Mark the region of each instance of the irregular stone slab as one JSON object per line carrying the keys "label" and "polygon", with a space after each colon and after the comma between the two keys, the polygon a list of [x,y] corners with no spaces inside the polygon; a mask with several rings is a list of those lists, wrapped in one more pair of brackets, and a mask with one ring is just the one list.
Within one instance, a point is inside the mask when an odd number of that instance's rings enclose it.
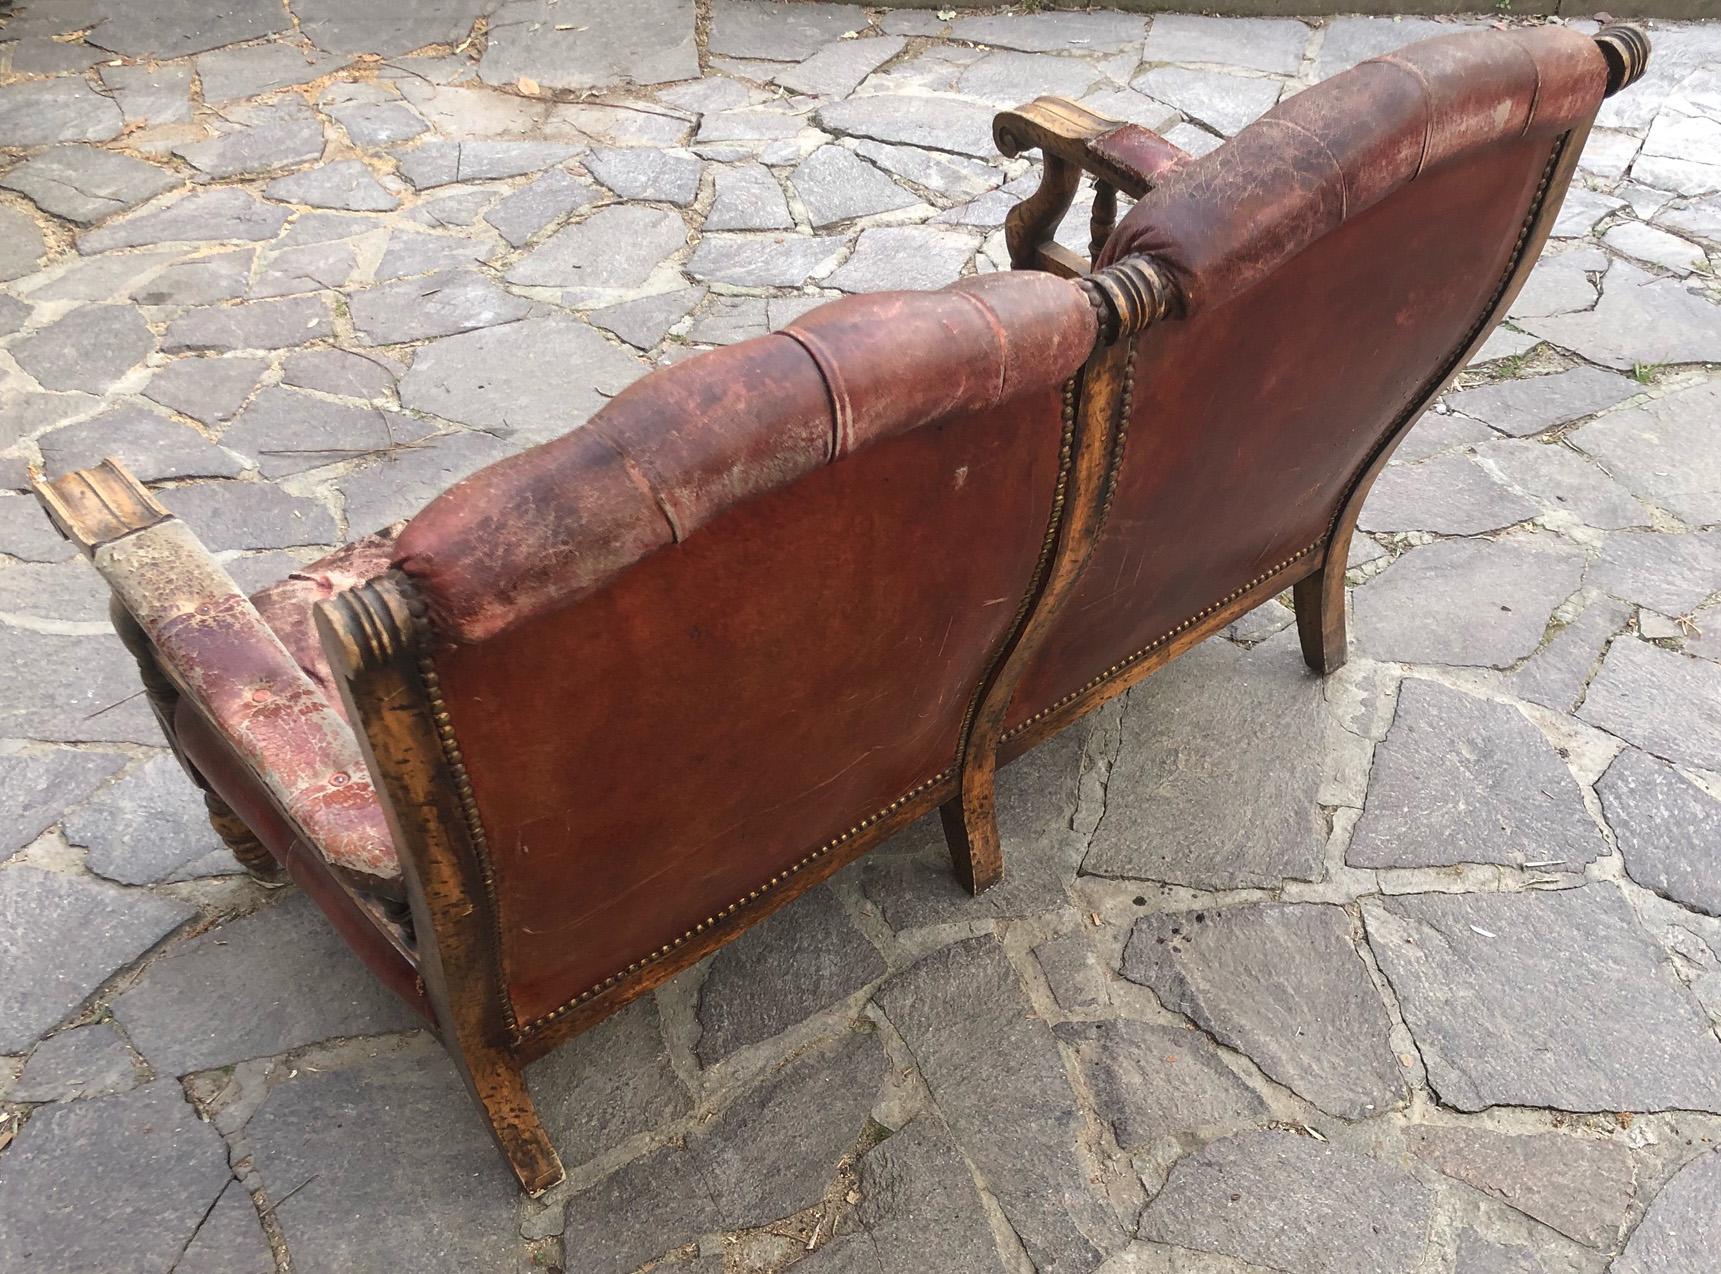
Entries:
{"label": "irregular stone slab", "polygon": [[1548,375],[1507,381],[1450,395],[1446,400],[1453,410],[1481,421],[1502,432],[1523,438],[1602,411],[1642,392],[1643,386],[1627,377],[1590,367],[1578,367]]}
{"label": "irregular stone slab", "polygon": [[1469,535],[1500,529],[1535,517],[1541,512],[1535,504],[1505,488],[1472,460],[1463,455],[1445,455],[1409,464],[1391,464],[1381,473],[1370,490],[1357,524],[1362,530],[1378,532],[1422,530],[1444,535]]}
{"label": "irregular stone slab", "polygon": [[907,42],[905,38],[887,36],[878,38],[845,41],[827,46],[796,66],[776,73],[771,78],[791,91],[815,96],[836,98],[848,95],[872,72],[902,51]]}
{"label": "irregular stone slab", "polygon": [[1156,15],[1145,42],[1144,57],[1149,62],[1212,64],[1247,68],[1282,75],[1295,75],[1301,65],[1303,53],[1311,35],[1308,25],[1291,19],[1225,18],[1178,14]]}
{"label": "irregular stone slab", "polygon": [[280,386],[265,387],[224,434],[224,445],[254,458],[265,478],[276,479],[322,466],[384,454],[422,439],[432,430],[425,422],[365,405],[336,403]]}
{"label": "irregular stone slab", "polygon": [[591,175],[622,198],[671,203],[678,206],[688,206],[696,198],[703,164],[697,157],[653,148],[617,147],[594,147],[584,162]]}
{"label": "irregular stone slab", "polygon": [[823,886],[813,889],[718,952],[702,986],[698,1010],[701,1032],[696,1050],[702,1065],[708,1066],[749,1045],[771,1037],[856,992],[887,971],[882,958],[853,923],[833,893]]}
{"label": "irregular stone slab", "polygon": [[282,364],[282,384],[312,389],[331,394],[368,400],[389,398],[399,372],[397,365],[380,356],[335,349],[311,349],[289,355]]}
{"label": "irregular stone slab", "polygon": [[[41,562],[57,562],[69,559],[76,551],[53,527],[44,515],[39,503],[33,496],[0,493],[0,552],[24,561]],[[7,806],[16,810],[16,804]]]}
{"label": "irregular stone slab", "polygon": [[1321,80],[1375,56],[1396,51],[1412,42],[1454,34],[1454,26],[1424,18],[1394,16],[1390,17],[1342,17],[1327,23],[1315,70],[1316,79]]}
{"label": "irregular stone slab", "polygon": [[486,221],[497,229],[512,247],[520,247],[547,226],[603,198],[603,192],[593,184],[564,170],[557,169],[512,193],[484,215]]}
{"label": "irregular stone slab", "polygon": [[308,83],[342,65],[341,59],[309,54],[291,44],[271,43],[263,45],[223,49],[203,54],[195,60],[204,101],[213,107],[257,96],[275,89]]}
{"label": "irregular stone slab", "polygon": [[692,1102],[670,1063],[655,999],[647,995],[527,1068],[527,1076],[533,1100],[566,1166],[576,1166],[610,1150],[632,1136],[657,1127],[686,1113]]}
{"label": "irregular stone slab", "polygon": [[[245,302],[237,305],[197,310],[184,314],[169,325],[162,347],[168,353],[204,351],[264,350],[286,348],[333,336],[332,314],[328,301],[322,297],[303,296]],[[357,312],[366,292],[353,301],[353,310]]]}
{"label": "irregular stone slab", "polygon": [[701,74],[695,41],[693,0],[637,0],[620,7],[597,0],[502,0],[491,17],[487,47],[478,70],[486,84],[511,85],[527,79],[545,88],[582,89],[621,83],[652,84],[695,78]]}
{"label": "irregular stone slab", "polygon": [[0,87],[0,146],[20,148],[50,145],[63,142],[100,142],[116,137],[124,126],[120,110],[110,99],[94,91],[80,76],[60,79],[19,81]]}
{"label": "irregular stone slab", "polygon": [[1706,263],[1707,257],[1703,249],[1673,234],[1638,222],[1622,222],[1606,232],[1602,240],[1611,248],[1642,261],[1682,274],[1688,274]]}
{"label": "irregular stone slab", "polygon": [[715,197],[704,223],[705,230],[762,230],[791,228],[793,224],[782,189],[767,168],[757,163],[739,163],[719,167],[715,179]]}
{"label": "irregular stone slab", "polygon": [[1413,1153],[1446,1175],[1462,1181],[1589,1247],[1610,1251],[1616,1244],[1635,1195],[1635,1168],[1631,1151],[1623,1144],[1588,1136],[1553,1134],[1514,1136],[1483,1129],[1427,1126],[1407,1130]]}
{"label": "irregular stone slab", "polygon": [[801,62],[818,52],[821,48],[853,31],[865,30],[869,19],[861,7],[848,4],[815,3],[798,5],[792,10],[758,0],[721,0],[714,4],[708,47],[711,54],[754,59]]}
{"label": "irregular stone slab", "polygon": [[863,230],[849,259],[824,281],[828,286],[851,292],[866,293],[901,289],[924,290],[938,288],[959,278],[978,245],[969,232],[936,226],[886,226]]}
{"label": "irregular stone slab", "polygon": [[837,236],[715,234],[702,237],[684,268],[689,275],[708,282],[745,287],[799,287],[833,262],[847,241]]}
{"label": "irregular stone slab", "polygon": [[365,148],[379,148],[411,139],[425,132],[429,127],[419,115],[404,103],[386,101],[367,103],[354,103],[329,108],[328,114],[340,123],[354,143]]}
{"label": "irregular stone slab", "polygon": [[1014,105],[1041,95],[1081,98],[1103,77],[1099,66],[1082,59],[1021,52],[992,52],[970,65],[957,79],[957,90],[963,94],[1001,105]]}
{"label": "irregular stone slab", "polygon": [[1166,1008],[1189,1017],[1224,1044],[1248,1055],[1264,1072],[1327,1112],[1351,1119],[1370,1118],[1404,1102],[1404,1079],[1389,1043],[1390,1021],[1351,939],[1351,921],[1341,908],[1325,905],[1258,904],[1203,912],[1143,916],[1133,927],[1121,967],[1124,977],[1152,988]]}
{"label": "irregular stone slab", "polygon": [[514,449],[485,433],[456,432],[431,438],[415,446],[391,452],[380,461],[353,474],[339,484],[350,530],[355,535],[367,534],[413,514],[455,482],[510,453]]}
{"label": "irregular stone slab", "polygon": [[[800,1263],[803,1274],[887,1274],[870,1235],[862,1231],[835,1237],[806,1256]],[[706,1274],[698,1265],[699,1274]],[[720,1268],[712,1274],[722,1274]]]}
{"label": "irregular stone slab", "polygon": [[[1710,382],[1685,388],[1584,426],[1571,435],[1572,444],[1592,456],[1636,494],[1697,526],[1721,521],[1721,456],[1713,446],[1713,422],[1721,411],[1721,384]],[[1679,464],[1668,464],[1669,455],[1679,456]]]}
{"label": "irregular stone slab", "polygon": [[97,1024],[68,1029],[42,1042],[31,1055],[19,1079],[7,1093],[7,1100],[15,1102],[55,1102],[125,1093],[138,1086],[139,1075],[131,1053],[109,1025]]}
{"label": "irregular stone slab", "polygon": [[188,65],[150,65],[104,66],[100,73],[104,85],[119,105],[126,125],[151,126],[188,122],[193,113],[190,97],[192,68]]}
{"label": "irregular stone slab", "polygon": [[27,845],[61,818],[61,814],[121,769],[125,759],[118,754],[61,749],[32,753],[0,753],[0,799],[10,814],[0,832],[0,861]]}
{"label": "irregular stone slab", "polygon": [[23,194],[45,211],[82,225],[129,209],[181,184],[178,176],[143,160],[88,146],[60,146],[32,156],[0,176],[0,186]]}
{"label": "irregular stone slab", "polygon": [[254,248],[198,257],[169,266],[136,286],[130,294],[139,304],[165,308],[204,305],[245,297],[250,289],[250,274],[256,253]]}
{"label": "irregular stone slab", "polygon": [[173,1274],[271,1274],[275,1267],[273,1255],[260,1223],[256,1207],[244,1186],[239,1181],[231,1181],[173,1268]]}
{"label": "irregular stone slab", "polygon": [[343,287],[352,276],[357,264],[355,248],[348,243],[331,242],[291,248],[273,253],[269,256],[251,287],[251,295],[258,298],[291,295]]}
{"label": "irregular stone slab", "polygon": [[378,285],[355,294],[350,301],[351,319],[360,337],[370,344],[384,345],[448,335],[513,322],[530,312],[530,303],[503,290],[486,276],[470,270],[445,270],[418,277]]}
{"label": "irregular stone slab", "polygon": [[1721,915],[1721,802],[1681,775],[1677,769],[1633,748],[1627,748],[1617,757],[1596,786],[1605,815],[1619,845],[1628,873],[1635,882],[1677,903],[1711,915]]}
{"label": "irregular stone slab", "polygon": [[140,885],[199,876],[236,873],[241,870],[209,824],[201,794],[171,754],[158,754],[73,812],[65,821],[64,832],[70,844],[87,847],[86,868],[118,883]]}
{"label": "irregular stone slab", "polygon": [[966,158],[929,152],[916,147],[891,145],[863,139],[855,144],[854,152],[884,170],[927,190],[954,198],[977,196],[1002,182],[1002,174],[990,165]]}
{"label": "irregular stone slab", "polygon": [[87,37],[88,42],[123,56],[159,60],[169,60],[288,30],[290,23],[285,11],[271,0],[225,0],[219,11],[211,11],[203,0],[158,0],[147,6],[110,2],[104,3],[101,20]]}
{"label": "irregular stone slab", "polygon": [[78,236],[78,251],[87,254],[167,242],[255,241],[273,238],[291,213],[285,209],[266,204],[236,187],[191,193],[158,210],[133,214]]}
{"label": "irregular stone slab", "polygon": [[1593,244],[1587,243],[1557,254],[1546,254],[1538,262],[1510,309],[1512,317],[1535,317],[1574,312],[1591,308],[1600,293],[1591,276],[1605,270],[1611,259]]}
{"label": "irregular stone slab", "polygon": [[204,141],[174,147],[172,152],[194,167],[207,179],[260,175],[292,168],[321,158],[324,147],[323,127],[317,119],[294,114],[221,133]]}
{"label": "irregular stone slab", "polygon": [[1698,1271],[1713,1260],[1715,1217],[1721,1213],[1721,1151],[1710,1151],[1693,1159],[1664,1186],[1633,1233],[1624,1253],[1610,1267],[1613,1274],[1673,1274],[1684,1270]]}
{"label": "irregular stone slab", "polygon": [[465,140],[461,141],[428,141],[402,153],[399,159],[399,172],[417,189],[422,190],[457,182],[495,180],[526,174],[562,162],[578,153],[578,146],[555,142],[499,140]]}
{"label": "irregular stone slab", "polygon": [[467,266],[483,260],[497,250],[493,243],[464,236],[423,233],[404,229],[395,229],[390,235],[387,248],[375,274],[378,279],[390,279]]}
{"label": "irregular stone slab", "polygon": [[[189,904],[136,891],[123,891],[81,878],[18,865],[0,874],[0,1049],[7,1053],[24,1053],[37,1038],[75,1008],[113,974],[136,959],[197,913]],[[8,1172],[15,1170],[15,1161],[9,1160]]]}
{"label": "irregular stone slab", "polygon": [[870,1151],[860,1163],[861,1193],[858,1216],[884,1269],[933,1269],[959,1274],[989,1274],[1003,1269],[981,1199],[969,1170],[946,1129],[934,1116],[921,1116]]}
{"label": "irregular stone slab", "polygon": [[167,1269],[173,1266],[231,1177],[225,1143],[213,1126],[203,1123],[175,1081],[161,1080],[122,1095],[49,1106],[35,1113],[7,1153],[7,1188],[0,1191],[0,1264],[10,1269]]}
{"label": "irregular stone slab", "polygon": [[619,205],[602,208],[581,222],[566,227],[526,255],[505,275],[510,283],[527,286],[558,286],[581,291],[638,287],[666,258],[687,244],[687,226],[676,213],[663,209]]}
{"label": "irregular stone slab", "polygon": [[1578,714],[1583,719],[1673,763],[1714,770],[1721,769],[1721,666],[1636,640],[1622,639],[1613,642]]}
{"label": "irregular stone slab", "polygon": [[1033,949],[1035,958],[1059,1006],[1069,1013],[1088,1016],[1099,1014],[1108,1009],[1111,1001],[1105,966],[1094,948],[1081,932],[1073,932],[1040,944]]}
{"label": "irregular stone slab", "polygon": [[1506,480],[1541,503],[1545,511],[1570,513],[1586,526],[1607,530],[1650,525],[1647,510],[1626,488],[1581,455],[1562,443],[1501,442],[1480,447],[1477,454]]}
{"label": "irregular stone slab", "polygon": [[404,220],[415,224],[440,228],[467,227],[474,226],[478,216],[497,199],[497,191],[484,186],[473,188],[450,188],[440,195],[425,200],[404,214]]}
{"label": "irregular stone slab", "polygon": [[210,931],[171,951],[114,1001],[112,1008],[131,1041],[160,1074],[181,1075],[254,1058],[271,1057],[320,1040],[411,1029],[421,1022],[354,957],[314,904],[296,891],[276,904]]}
{"label": "irregular stone slab", "polygon": [[162,503],[186,522],[211,551],[276,549],[336,543],[339,537],[333,517],[325,506],[314,499],[289,495],[273,485],[261,482],[216,481],[187,484],[157,493]]}
{"label": "irregular stone slab", "polygon": [[1555,1274],[1554,1267],[1543,1262],[1543,1258],[1532,1249],[1514,1244],[1497,1244],[1483,1238],[1473,1229],[1465,1229],[1459,1238],[1453,1274]]}
{"label": "irregular stone slab", "polygon": [[687,1153],[671,1145],[644,1155],[570,1198],[566,1206],[563,1238],[564,1248],[578,1268],[596,1274],[630,1274],[655,1258],[718,1229],[721,1223],[705,1180]]}
{"label": "irregular stone slab", "polygon": [[21,277],[36,270],[46,250],[46,244],[40,229],[32,217],[17,209],[0,205],[0,281],[7,281]]}
{"label": "irregular stone slab", "polygon": [[1119,52],[1139,47],[1144,27],[1143,19],[1129,14],[1101,12],[1044,12],[1040,13],[966,17],[956,20],[951,29],[952,38],[998,47],[1030,52]]}
{"label": "irregular stone slab", "polygon": [[1263,1131],[1240,1134],[1208,1145],[1178,1162],[1164,1187],[1143,1213],[1140,1236],[1277,1270],[1295,1270],[1315,1274],[1351,1274],[1355,1271],[1408,1271],[1419,1267],[1432,1219],[1432,1196],[1411,1174],[1372,1158],[1288,1132]]}
{"label": "irregular stone slab", "polygon": [[1157,1141],[1193,1132],[1256,1126],[1271,1117],[1265,1100],[1228,1067],[1210,1037],[1194,1029],[1156,1026],[1127,1019],[1103,1022],[1062,1024],[1055,1029],[1059,1038],[1076,1050],[1084,1077],[1100,1117],[1110,1124],[1119,1147],[1129,1154],[1149,1150]]}
{"label": "irregular stone slab", "polygon": [[[244,1128],[262,1184],[296,1264],[317,1270],[454,1269],[492,1274],[514,1274],[519,1268],[515,1207],[519,1191],[442,1049],[424,1039],[400,1050],[338,1070],[298,1068],[297,1075],[276,1084]],[[411,1210],[398,1205],[407,1193],[418,1201]]]}
{"label": "irregular stone slab", "polygon": [[100,624],[107,619],[110,594],[98,576],[76,562],[69,561],[55,564],[20,563],[0,573],[0,613],[29,619]]}
{"label": "irregular stone slab", "polygon": [[1245,652],[1222,640],[1211,640],[1155,674],[1130,693],[1123,720],[1123,737],[1107,788],[1106,813],[1094,835],[1082,871],[1093,875],[1160,880],[1201,888],[1274,887],[1284,878],[1315,879],[1319,876],[1326,832],[1315,799],[1323,770],[1325,723],[1320,682],[1307,674],[1289,642]]}
{"label": "irregular stone slab", "polygon": [[1522,539],[1494,541],[1453,540],[1413,547],[1378,576],[1356,589],[1352,596],[1354,643],[1371,657],[1415,663],[1505,668],[1536,651],[1553,610],[1578,590],[1584,572],[1583,556],[1570,548]]}
{"label": "irregular stone slab", "polygon": [[62,318],[14,342],[9,349],[16,362],[46,389],[104,393],[155,349],[155,337],[136,309],[128,305],[87,305],[71,311]]}
{"label": "irregular stone slab", "polygon": [[238,411],[259,381],[267,366],[263,359],[243,356],[232,357],[180,358],[157,370],[142,391],[146,397],[203,423],[213,425],[229,419]]}
{"label": "irregular stone slab", "polygon": [[1457,895],[1421,894],[1363,902],[1370,945],[1394,989],[1440,1100],[1462,1111],[1494,1105],[1522,1105],[1574,1111],[1721,1110],[1721,1050],[1704,1013],[1666,962],[1662,948],[1639,927],[1618,891],[1600,884],[1556,892]]}
{"label": "irregular stone slab", "polygon": [[991,106],[968,99],[933,93],[919,94],[881,94],[854,98],[820,108],[815,117],[819,126],[827,131],[894,144],[991,159],[997,154],[990,132]]}
{"label": "irregular stone slab", "polygon": [[476,17],[492,7],[489,0],[394,0],[390,3],[355,6],[336,0],[295,0],[294,11],[299,20],[299,29],[319,48],[342,54],[375,53],[388,57],[406,53],[428,45],[457,43],[469,33]]}
{"label": "irregular stone slab", "polygon": [[914,206],[921,201],[844,147],[828,145],[817,149],[793,171],[790,180],[814,227],[820,229],[839,222]]}
{"label": "irregular stone slab", "polygon": [[1598,669],[1607,643],[1623,630],[1631,614],[1630,608],[1608,597],[1595,598],[1509,679],[1511,690],[1517,697],[1566,713],[1573,711],[1592,674]]}
{"label": "irregular stone slab", "polygon": [[272,198],[286,202],[350,211],[389,211],[399,206],[400,201],[379,183],[366,166],[358,160],[345,160],[270,181],[264,188],[264,193]]}
{"label": "irregular stone slab", "polygon": [[811,1206],[824,1195],[840,1158],[853,1148],[867,1122],[884,1078],[887,1060],[876,1032],[864,1031],[845,1034],[832,1046],[800,1055],[706,1123],[688,1134],[688,1153],[706,1183],[724,1229],[757,1227]]}
{"label": "irregular stone slab", "polygon": [[[524,441],[541,441],[573,428],[642,373],[644,367],[590,328],[568,317],[556,315],[443,339],[419,350],[400,388],[402,405]],[[551,387],[539,373],[548,365],[568,369],[568,379]]]}
{"label": "irregular stone slab", "polygon": [[84,44],[64,43],[38,37],[26,37],[10,44],[6,50],[9,55],[8,70],[14,75],[58,75],[73,72],[81,72],[103,56],[102,52]]}
{"label": "irregular stone slab", "polygon": [[105,457],[118,458],[144,483],[172,478],[237,476],[245,468],[239,457],[209,441],[189,427],[135,406],[122,405],[91,419],[54,430],[38,439],[45,471],[54,478],[71,470],[95,466]]}
{"label": "irregular stone slab", "polygon": [[1176,67],[1156,67],[1132,80],[1131,87],[1182,112],[1193,120],[1224,136],[1231,136],[1261,116],[1277,102],[1282,87],[1277,80]]}
{"label": "irregular stone slab", "polygon": [[1601,299],[1591,311],[1524,320],[1519,325],[1539,337],[1603,365],[1628,370],[1638,363],[1661,364],[1721,361],[1721,307],[1680,281],[1654,276],[1626,262],[1616,260],[1604,278]]}
{"label": "irregular stone slab", "polygon": [[[0,666],[32,670],[28,679],[15,679],[5,700],[0,702],[0,737],[83,743],[104,740],[160,744],[160,731],[138,687],[136,664],[116,639],[109,635],[60,635],[0,625]],[[18,1051],[0,1045],[0,1052]]]}
{"label": "irregular stone slab", "polygon": [[1619,598],[1646,605],[1668,615],[1686,615],[1697,609],[1707,598],[1721,590],[1721,531],[1703,531],[1680,534],[1657,532],[1626,532],[1606,537],[1588,578],[1591,584]]}
{"label": "irregular stone slab", "polygon": [[1376,747],[1366,804],[1345,857],[1350,864],[1370,868],[1407,868],[1483,863],[1577,872],[1606,849],[1584,805],[1579,786],[1544,735],[1511,705],[1477,698],[1434,682],[1409,677],[1401,685],[1396,715],[1387,737]]}
{"label": "irregular stone slab", "polygon": [[884,983],[875,999],[905,1040],[955,1138],[989,1186],[1038,1270],[1092,1271],[1127,1240],[1118,1220],[1094,1189],[1077,1138],[1082,1119],[1051,1031],[1034,1013],[997,939],[984,935],[934,952]]}
{"label": "irregular stone slab", "polygon": [[601,308],[590,312],[587,317],[591,323],[615,334],[641,350],[653,349],[673,327],[696,307],[706,294],[705,289],[698,287],[687,287]]}

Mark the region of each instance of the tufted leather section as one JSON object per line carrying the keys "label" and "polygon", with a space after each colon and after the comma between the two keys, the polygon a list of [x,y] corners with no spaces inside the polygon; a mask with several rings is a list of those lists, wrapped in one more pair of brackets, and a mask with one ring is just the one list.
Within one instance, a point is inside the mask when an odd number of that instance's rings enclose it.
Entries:
{"label": "tufted leather section", "polygon": [[694,358],[642,378],[579,429],[479,472],[453,487],[408,523],[396,545],[393,563],[418,583],[440,633],[458,642],[481,641],[531,617],[585,596],[643,558],[686,537],[719,514],[871,444],[958,412],[984,410],[1067,379],[1083,362],[1095,341],[1095,315],[1079,286],[1038,274],[999,274],[928,293],[889,293],[841,300],[806,314],[787,330]]}
{"label": "tufted leather section", "polygon": [[1452,161],[1494,143],[1557,135],[1592,113],[1605,91],[1606,62],[1591,38],[1559,26],[1472,32],[1417,43],[1358,66],[1284,102],[1209,156],[1178,166],[1175,177],[1138,201],[1107,243],[1100,266],[1134,254],[1149,254],[1169,269],[1181,293],[1186,315],[1220,303],[1255,284],[1309,245],[1401,188]]}

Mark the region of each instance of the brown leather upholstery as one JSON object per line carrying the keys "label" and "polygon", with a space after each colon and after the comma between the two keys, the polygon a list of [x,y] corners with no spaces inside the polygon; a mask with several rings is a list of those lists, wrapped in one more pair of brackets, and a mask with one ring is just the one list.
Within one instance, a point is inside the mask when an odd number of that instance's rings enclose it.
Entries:
{"label": "brown leather upholstery", "polygon": [[1191,159],[1187,152],[1153,131],[1133,123],[1125,123],[1102,134],[1088,143],[1087,149],[1101,171],[1112,170],[1129,175],[1134,180],[1119,187],[1127,194],[1138,196],[1156,186],[1170,171]]}

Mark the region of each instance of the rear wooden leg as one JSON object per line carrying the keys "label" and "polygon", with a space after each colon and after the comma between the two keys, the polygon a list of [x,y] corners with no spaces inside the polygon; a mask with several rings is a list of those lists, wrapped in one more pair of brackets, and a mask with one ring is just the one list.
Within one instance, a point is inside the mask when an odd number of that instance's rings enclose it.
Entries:
{"label": "rear wooden leg", "polygon": [[254,881],[269,887],[278,887],[289,882],[286,870],[243,821],[220,796],[206,787],[204,797],[211,825],[240,864]]}
{"label": "rear wooden leg", "polygon": [[[526,1193],[534,1198],[564,1181],[565,1170],[535,1109],[520,1066],[513,1056],[501,1050],[482,1046],[456,1052],[455,1061],[485,1118],[492,1135]],[[457,1042],[449,1041],[452,1050],[459,1050]]]}
{"label": "rear wooden leg", "polygon": [[1293,600],[1302,652],[1308,666],[1323,676],[1335,672],[1345,664],[1348,654],[1345,604],[1346,600],[1344,578],[1345,554],[1334,549],[1336,561],[1331,561],[1293,586]]}
{"label": "rear wooden leg", "polygon": [[995,765],[989,762],[965,767],[960,792],[940,807],[940,815],[955,874],[965,889],[976,896],[999,882],[1003,873],[1002,851],[996,813]]}

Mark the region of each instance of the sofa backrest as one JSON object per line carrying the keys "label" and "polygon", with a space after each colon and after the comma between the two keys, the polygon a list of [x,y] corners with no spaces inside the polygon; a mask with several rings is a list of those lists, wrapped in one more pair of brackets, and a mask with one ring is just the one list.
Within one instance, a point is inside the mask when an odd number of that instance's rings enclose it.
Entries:
{"label": "sofa backrest", "polygon": [[1155,656],[1248,589],[1286,587],[1330,551],[1342,560],[1350,529],[1341,517],[1386,454],[1503,315],[1560,204],[1577,152],[1607,86],[1608,67],[1594,40],[1561,27],[1471,33],[1428,41],[1370,61],[1291,98],[1209,155],[1177,166],[1117,225],[1097,265],[1142,259],[1171,285],[1174,312],[1137,336],[1130,373],[1131,411],[1106,525],[1067,603],[1018,686],[1004,729],[1012,750],[1153,666]]}
{"label": "sofa backrest", "polygon": [[393,565],[411,582],[437,640],[426,651],[484,861],[506,1007],[520,1036],[550,1027],[642,967],[735,922],[855,836],[950,780],[970,703],[1025,607],[1051,538],[1078,371],[1096,342],[1096,314],[1080,285],[1048,276],[1004,273],[930,292],[848,298],[808,313],[786,330],[688,360],[643,378],[570,434],[475,474],[430,504],[399,535]]}

